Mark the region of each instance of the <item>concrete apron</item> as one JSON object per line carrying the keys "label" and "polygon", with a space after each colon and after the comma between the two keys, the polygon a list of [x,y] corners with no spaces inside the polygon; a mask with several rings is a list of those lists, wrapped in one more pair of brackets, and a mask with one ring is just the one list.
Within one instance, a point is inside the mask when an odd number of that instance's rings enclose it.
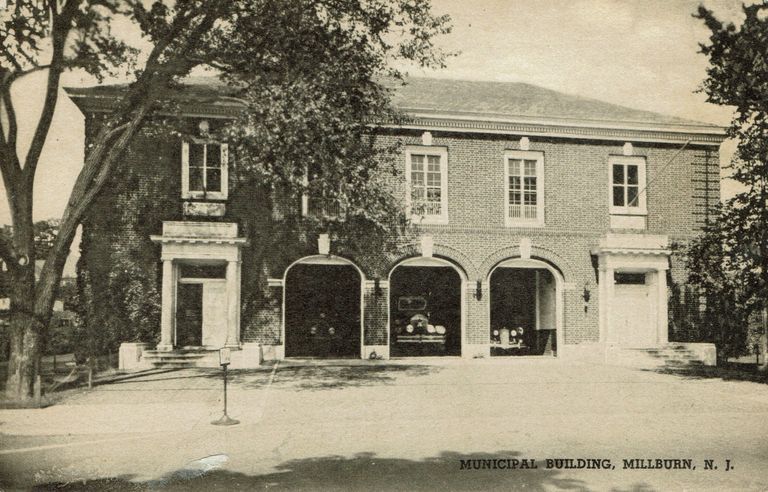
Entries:
{"label": "concrete apron", "polygon": [[[555,357],[549,356],[521,356],[468,359],[458,356],[437,356],[435,357],[408,357],[392,358],[384,360],[354,359],[287,358],[279,362],[280,368],[293,367],[316,367],[329,366],[344,367],[367,366],[402,366],[413,365],[436,366],[458,366],[479,364],[488,365],[502,364],[506,365],[539,363],[550,364],[561,364],[566,362]],[[275,361],[268,361],[263,365],[275,365]],[[574,361],[568,361],[568,364],[578,364]]]}

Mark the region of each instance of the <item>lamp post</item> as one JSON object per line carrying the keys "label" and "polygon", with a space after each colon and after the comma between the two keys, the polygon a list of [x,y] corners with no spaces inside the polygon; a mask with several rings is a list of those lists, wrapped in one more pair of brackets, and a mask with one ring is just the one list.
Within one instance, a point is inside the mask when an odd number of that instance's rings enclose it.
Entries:
{"label": "lamp post", "polygon": [[226,426],[239,424],[239,421],[229,417],[227,413],[227,369],[230,362],[230,348],[220,348],[219,354],[220,364],[223,370],[224,394],[223,400],[224,404],[223,414],[221,418],[210,423],[214,425],[224,425]]}

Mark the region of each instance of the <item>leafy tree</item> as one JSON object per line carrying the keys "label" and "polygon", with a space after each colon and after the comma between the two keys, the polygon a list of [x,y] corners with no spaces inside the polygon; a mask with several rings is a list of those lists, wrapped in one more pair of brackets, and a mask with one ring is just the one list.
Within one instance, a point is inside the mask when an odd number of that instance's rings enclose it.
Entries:
{"label": "leafy tree", "polygon": [[[709,42],[701,45],[701,52],[710,60],[702,90],[711,103],[735,107],[733,118],[727,134],[739,142],[731,166],[731,177],[741,185],[741,191],[720,207],[714,220],[705,229],[703,235],[691,244],[688,264],[692,282],[703,290],[709,302],[717,301],[722,324],[737,332],[747,329],[749,316],[757,310],[762,310],[764,336],[766,329],[766,309],[768,302],[768,63],[768,2],[743,7],[745,21],[738,27],[731,23],[725,24],[718,20],[712,11],[700,6],[695,17],[702,20],[710,32]],[[765,337],[763,337],[763,353],[765,353]]]}
{"label": "leafy tree", "polygon": [[[45,258],[50,251],[57,235],[60,221],[57,219],[48,219],[35,222],[33,225],[34,249],[36,258]],[[13,228],[7,225],[0,227],[0,236],[4,236],[4,241],[11,242],[13,235]]]}
{"label": "leafy tree", "polygon": [[[59,222],[56,218],[46,220],[38,221],[33,224],[34,248],[36,258],[43,258],[47,255],[51,248],[58,232]],[[9,287],[11,283],[7,269],[5,264],[0,273],[0,298],[7,298],[9,294]],[[0,227],[0,239],[9,242],[13,236],[12,227],[5,225]],[[0,336],[6,335],[4,333]]]}
{"label": "leafy tree", "polygon": [[745,355],[747,347],[749,319],[751,311],[750,304],[750,294],[741,280],[744,257],[740,242],[733,232],[739,225],[732,214],[728,213],[727,206],[720,206],[714,212],[716,219],[706,224],[701,235],[687,246],[686,266],[689,272],[689,280],[698,290],[700,295],[698,302],[703,304],[695,320],[697,324],[696,330],[702,341],[716,342],[718,349],[718,357],[723,360],[732,356]]}
{"label": "leafy tree", "polygon": [[[109,178],[121,167],[121,155],[133,138],[159,110],[173,110],[165,95],[196,67],[212,67],[222,73],[245,111],[238,130],[243,171],[276,176],[295,189],[303,174],[295,164],[287,166],[305,140],[302,131],[311,129],[312,159],[339,164],[325,168],[320,183],[343,178],[341,188],[317,183],[340,201],[351,202],[357,216],[364,216],[362,203],[387,202],[367,184],[375,172],[374,159],[362,158],[359,170],[351,164],[373,147],[357,141],[363,132],[362,119],[385,114],[388,103],[387,92],[376,82],[381,76],[400,77],[401,72],[389,68],[394,60],[403,60],[422,65],[440,65],[444,56],[431,44],[434,36],[447,31],[448,17],[433,16],[429,0],[180,0],[172,1],[110,0],[18,0],[0,14],[0,104],[0,166],[10,207],[13,228],[10,240],[0,237],[0,256],[8,265],[13,287],[11,295],[11,347],[6,394],[10,399],[29,400],[38,370],[42,342],[66,258],[77,228]],[[32,202],[34,178],[56,106],[61,76],[67,70],[82,70],[101,79],[123,69],[134,70],[119,103],[89,142],[84,165],[75,183],[38,281],[34,274],[35,251]],[[19,154],[18,123],[11,88],[32,72],[45,72],[47,77],[43,107],[26,155]],[[150,47],[143,55],[109,30],[117,17],[128,19],[139,29]],[[386,216],[386,204],[366,218],[373,223]],[[332,129],[331,136],[315,141],[324,129]]]}

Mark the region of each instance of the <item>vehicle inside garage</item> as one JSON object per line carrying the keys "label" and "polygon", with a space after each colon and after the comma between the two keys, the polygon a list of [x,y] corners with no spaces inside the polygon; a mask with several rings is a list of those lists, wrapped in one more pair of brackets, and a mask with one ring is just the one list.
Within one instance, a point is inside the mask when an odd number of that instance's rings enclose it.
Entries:
{"label": "vehicle inside garage", "polygon": [[360,356],[361,316],[361,277],[355,267],[348,265],[299,264],[290,268],[286,277],[285,290],[285,343],[286,357],[347,358]]}
{"label": "vehicle inside garage", "polygon": [[556,286],[554,276],[547,269],[498,267],[493,272],[490,279],[491,356],[553,355],[556,351],[556,308],[555,304]]}
{"label": "vehicle inside garage", "polygon": [[456,270],[449,266],[434,266],[400,265],[393,271],[390,280],[390,345],[391,355],[395,357],[420,356],[461,356],[461,278]]}

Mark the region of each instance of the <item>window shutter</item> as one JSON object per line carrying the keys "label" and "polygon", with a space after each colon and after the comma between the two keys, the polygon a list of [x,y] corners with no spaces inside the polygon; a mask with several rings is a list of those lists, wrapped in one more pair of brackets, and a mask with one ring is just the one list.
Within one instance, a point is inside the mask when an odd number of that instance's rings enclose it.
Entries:
{"label": "window shutter", "polygon": [[182,198],[189,198],[189,143],[183,140],[182,145],[182,181]]}
{"label": "window shutter", "polygon": [[228,144],[222,143],[220,146],[221,157],[220,161],[221,169],[221,191],[224,199],[228,198],[228,167],[229,169],[228,161],[229,153],[228,148]]}
{"label": "window shutter", "polygon": [[302,179],[302,183],[306,190],[302,193],[301,200],[301,213],[302,217],[307,217],[309,213],[309,196],[306,189],[309,184],[309,170],[307,165],[304,170],[304,174]]}

